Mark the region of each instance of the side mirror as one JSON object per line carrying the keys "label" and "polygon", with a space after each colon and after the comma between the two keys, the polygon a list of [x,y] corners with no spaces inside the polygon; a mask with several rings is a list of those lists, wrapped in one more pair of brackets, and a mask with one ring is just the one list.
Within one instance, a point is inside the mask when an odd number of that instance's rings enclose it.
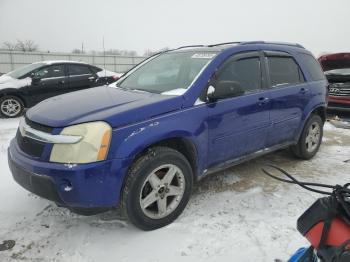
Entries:
{"label": "side mirror", "polygon": [[222,99],[239,96],[245,93],[244,89],[242,87],[238,82],[234,81],[227,81],[221,80],[223,81],[219,81],[215,84],[215,88],[213,85],[208,86],[207,95],[208,101],[214,102],[220,99]]}
{"label": "side mirror", "polygon": [[41,80],[41,78],[37,75],[34,73],[31,74],[32,83],[34,84],[38,84]]}

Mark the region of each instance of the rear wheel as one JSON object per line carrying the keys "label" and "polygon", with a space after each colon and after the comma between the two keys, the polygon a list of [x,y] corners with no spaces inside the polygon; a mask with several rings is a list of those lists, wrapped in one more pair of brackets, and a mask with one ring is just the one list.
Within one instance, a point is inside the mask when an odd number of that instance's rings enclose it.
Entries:
{"label": "rear wheel", "polygon": [[292,152],[299,158],[307,160],[313,157],[318,151],[322,141],[323,133],[323,126],[324,124],[320,116],[316,115],[311,115],[306,124],[304,128],[300,138],[297,144],[291,147]]}
{"label": "rear wheel", "polygon": [[192,170],[190,164],[182,154],[175,150],[164,147],[156,147],[151,149],[134,163],[128,174],[122,195],[121,205],[123,212],[132,223],[143,230],[153,230],[167,225],[174,221],[183,211],[189,200],[192,188]]}
{"label": "rear wheel", "polygon": [[0,98],[0,112],[1,116],[8,118],[12,118],[20,116],[22,114],[24,107],[23,103],[21,99],[15,96],[4,96]]}

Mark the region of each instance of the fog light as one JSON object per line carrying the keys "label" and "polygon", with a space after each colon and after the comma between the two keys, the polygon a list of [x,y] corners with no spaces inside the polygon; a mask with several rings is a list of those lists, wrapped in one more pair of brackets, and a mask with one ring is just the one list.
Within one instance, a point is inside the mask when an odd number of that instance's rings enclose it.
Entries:
{"label": "fog light", "polygon": [[66,191],[64,192],[69,192],[73,190],[73,186],[72,185],[69,181],[65,180],[63,180],[63,183],[61,185],[61,190]]}

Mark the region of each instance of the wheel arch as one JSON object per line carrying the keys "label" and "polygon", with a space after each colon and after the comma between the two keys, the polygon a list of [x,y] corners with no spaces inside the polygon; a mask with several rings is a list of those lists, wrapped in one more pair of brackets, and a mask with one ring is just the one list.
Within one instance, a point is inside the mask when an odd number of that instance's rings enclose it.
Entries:
{"label": "wheel arch", "polygon": [[194,180],[195,181],[197,180],[198,172],[198,153],[197,148],[194,142],[190,139],[185,137],[176,136],[174,137],[169,137],[161,139],[157,141],[154,141],[141,148],[139,148],[137,153],[134,154],[134,156],[133,161],[134,161],[143,155],[148,153],[151,148],[158,146],[162,146],[171,148],[179,152],[185,156],[185,157],[189,162],[191,166]]}
{"label": "wheel arch", "polygon": [[301,128],[299,128],[299,131],[297,137],[296,142],[299,141],[301,135],[304,129],[308,119],[309,119],[311,115],[315,114],[321,117],[321,118],[324,124],[326,120],[326,114],[327,110],[325,105],[319,105],[317,106],[316,106],[311,110],[309,112],[304,118],[302,122]]}
{"label": "wheel arch", "polygon": [[27,108],[27,102],[25,98],[18,90],[19,89],[10,88],[6,88],[8,89],[4,89],[0,91],[0,98],[1,98],[8,95],[10,96],[14,96],[19,98],[19,100],[20,98],[23,104],[25,108],[26,106]]}
{"label": "wheel arch", "polygon": [[320,116],[324,124],[326,121],[326,113],[327,115],[326,111],[327,113],[326,107],[322,106],[320,106],[316,108],[310,113],[309,118],[311,114],[315,114]]}

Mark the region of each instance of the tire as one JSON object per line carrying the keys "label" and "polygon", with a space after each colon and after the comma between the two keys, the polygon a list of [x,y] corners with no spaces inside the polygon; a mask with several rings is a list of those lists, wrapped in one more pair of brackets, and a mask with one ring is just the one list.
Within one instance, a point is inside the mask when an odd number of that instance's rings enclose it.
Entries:
{"label": "tire", "polygon": [[24,105],[23,101],[19,98],[15,96],[12,96],[6,95],[0,98],[0,114],[2,117],[9,118],[14,118],[19,116],[22,115],[24,109]]}
{"label": "tire", "polygon": [[[312,114],[308,120],[305,125],[302,133],[297,144],[291,147],[292,153],[298,158],[306,160],[310,159],[315,156],[318,151],[322,141],[323,133],[323,127],[324,123],[319,115]],[[318,128],[318,132],[316,129],[314,128]],[[311,131],[315,134],[310,133]]]}
{"label": "tire", "polygon": [[186,206],[191,196],[193,181],[192,169],[187,159],[179,152],[170,148],[164,147],[155,147],[148,150],[148,152],[136,160],[130,169],[126,178],[121,198],[121,210],[124,216],[137,227],[146,231],[152,230],[163,227],[173,222],[182,212]]}

